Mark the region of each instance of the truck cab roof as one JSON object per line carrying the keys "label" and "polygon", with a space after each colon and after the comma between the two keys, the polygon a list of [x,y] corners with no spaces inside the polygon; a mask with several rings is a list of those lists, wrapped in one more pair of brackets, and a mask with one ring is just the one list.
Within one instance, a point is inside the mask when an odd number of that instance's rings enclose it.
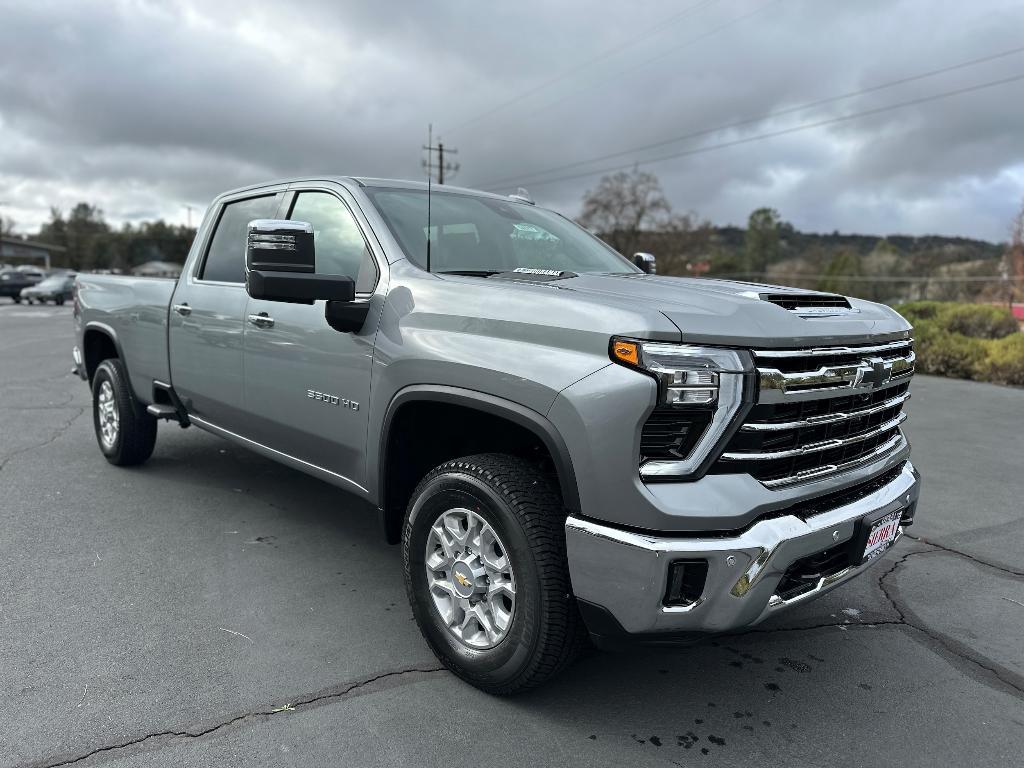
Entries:
{"label": "truck cab roof", "polygon": [[[313,182],[331,182],[362,187],[419,190],[428,190],[428,183],[422,181],[328,174],[303,176],[278,179],[241,187],[223,193],[217,198],[232,196],[242,192],[255,191],[266,188]],[[459,186],[431,184],[430,186],[433,191],[471,195],[495,199],[508,200],[507,196]]]}

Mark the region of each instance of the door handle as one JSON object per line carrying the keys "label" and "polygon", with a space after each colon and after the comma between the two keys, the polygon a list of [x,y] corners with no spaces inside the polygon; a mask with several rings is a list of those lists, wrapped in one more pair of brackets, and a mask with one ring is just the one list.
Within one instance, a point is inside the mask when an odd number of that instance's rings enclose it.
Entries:
{"label": "door handle", "polygon": [[264,311],[258,314],[249,314],[247,317],[248,322],[260,328],[269,328],[273,327],[275,322],[273,318],[269,317]]}
{"label": "door handle", "polygon": [[191,307],[186,303],[181,304],[177,304],[173,305],[172,309],[180,315],[183,316],[187,316],[191,315],[192,311]]}

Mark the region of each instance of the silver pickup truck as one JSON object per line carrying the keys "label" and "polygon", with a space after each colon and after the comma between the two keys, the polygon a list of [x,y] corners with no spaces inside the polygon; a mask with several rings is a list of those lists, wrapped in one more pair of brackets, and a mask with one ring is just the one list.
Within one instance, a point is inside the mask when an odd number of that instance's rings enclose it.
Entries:
{"label": "silver pickup truck", "polygon": [[835,295],[765,285],[651,275],[564,217],[521,198],[406,182],[364,178],[315,177],[240,189],[218,197],[207,212],[179,280],[82,275],[77,280],[75,370],[91,384],[98,446],[113,465],[139,465],[151,455],[160,418],[214,433],[364,498],[378,508],[384,537],[402,546],[407,594],[420,630],[441,661],[464,679],[491,693],[510,693],[536,685],[564,668],[587,642],[677,641],[744,628],[839,585],[873,565],[914,519],[920,484],[901,426],[915,359],[909,323],[885,306]]}

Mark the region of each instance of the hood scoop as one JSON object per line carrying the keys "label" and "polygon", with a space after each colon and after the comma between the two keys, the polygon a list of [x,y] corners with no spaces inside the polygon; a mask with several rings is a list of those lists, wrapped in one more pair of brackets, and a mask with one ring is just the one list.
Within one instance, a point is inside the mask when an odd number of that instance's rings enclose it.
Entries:
{"label": "hood scoop", "polygon": [[816,293],[763,293],[758,295],[760,299],[777,305],[801,317],[826,317],[842,315],[857,314],[859,310],[852,308],[847,298],[838,294]]}

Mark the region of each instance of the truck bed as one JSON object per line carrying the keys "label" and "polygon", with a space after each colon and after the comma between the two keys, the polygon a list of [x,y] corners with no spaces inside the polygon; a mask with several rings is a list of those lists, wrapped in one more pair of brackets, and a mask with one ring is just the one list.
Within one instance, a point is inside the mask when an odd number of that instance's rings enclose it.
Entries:
{"label": "truck bed", "polygon": [[104,329],[113,337],[123,359],[132,361],[128,369],[134,395],[143,403],[152,403],[152,381],[157,380],[170,382],[168,358],[168,318],[169,306],[176,284],[175,279],[89,274],[80,274],[76,281],[79,308],[76,322],[81,333],[88,333],[91,328]]}

